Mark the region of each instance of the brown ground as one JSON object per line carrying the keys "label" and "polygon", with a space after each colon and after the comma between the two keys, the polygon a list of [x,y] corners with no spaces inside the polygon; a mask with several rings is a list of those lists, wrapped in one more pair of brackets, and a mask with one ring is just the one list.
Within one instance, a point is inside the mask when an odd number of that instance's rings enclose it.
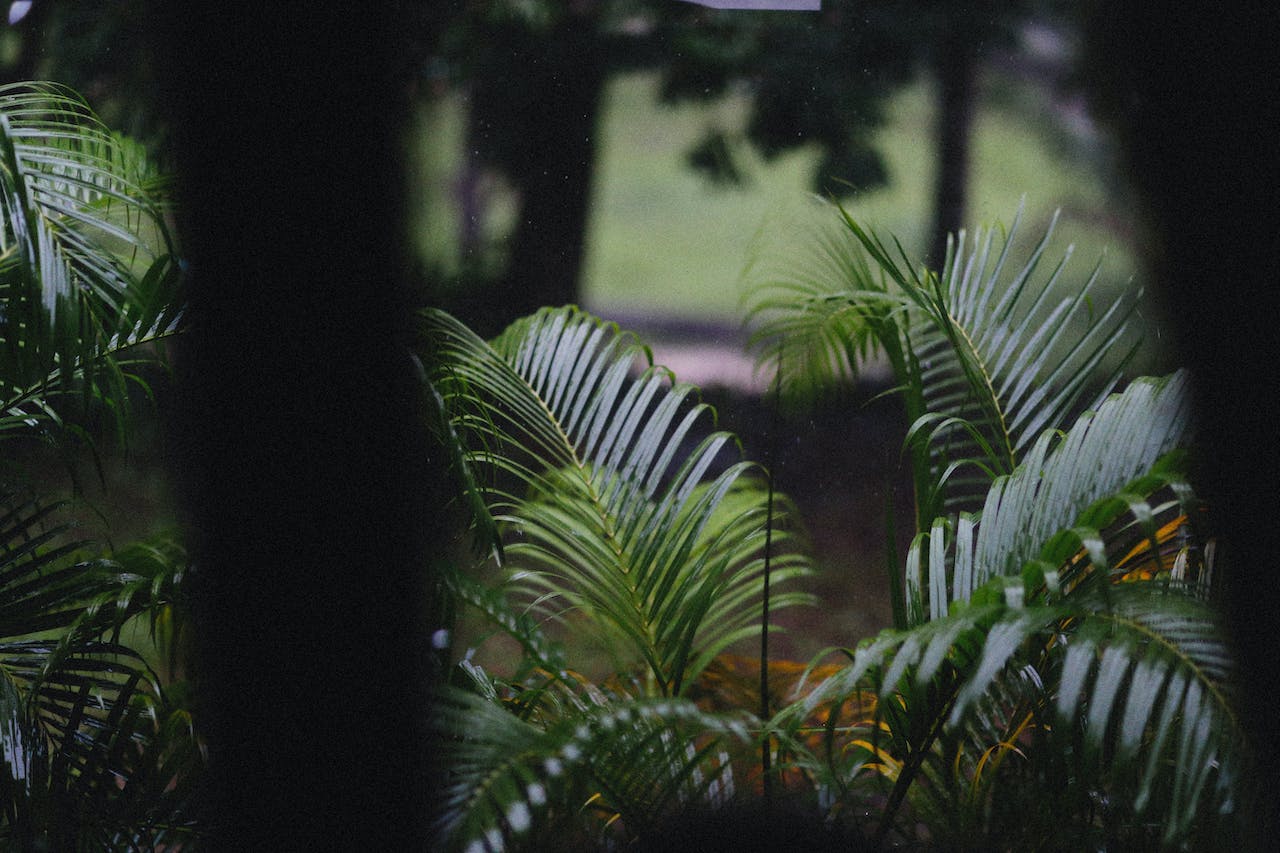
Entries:
{"label": "brown ground", "polygon": [[909,543],[912,506],[909,480],[899,450],[906,427],[900,405],[893,398],[869,399],[878,388],[854,392],[803,415],[775,416],[771,405],[757,396],[744,396],[722,389],[710,389],[705,396],[720,412],[720,425],[741,435],[748,458],[768,459],[770,426],[777,425],[775,475],[778,488],[792,498],[798,509],[818,571],[806,584],[819,600],[817,607],[786,610],[777,619],[791,634],[774,645],[778,656],[804,660],[828,646],[851,646],[892,623],[886,559],[886,512],[892,504],[900,555]]}

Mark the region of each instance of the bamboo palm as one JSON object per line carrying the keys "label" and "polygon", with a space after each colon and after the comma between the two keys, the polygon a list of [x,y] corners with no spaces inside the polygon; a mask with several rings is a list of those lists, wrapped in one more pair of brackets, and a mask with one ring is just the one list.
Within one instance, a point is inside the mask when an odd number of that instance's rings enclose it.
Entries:
{"label": "bamboo palm", "polygon": [[553,839],[562,849],[601,849],[649,834],[685,808],[704,808],[730,799],[734,784],[726,746],[750,740],[745,718],[706,714],[687,701],[675,699],[605,701],[543,728],[517,720],[500,705],[472,694],[450,689],[437,700],[434,723],[441,735],[450,777],[436,816],[437,844],[447,850],[499,850],[518,846],[523,841]]}
{"label": "bamboo palm", "polygon": [[1042,273],[1053,230],[1052,223],[1020,267],[1013,259],[1021,220],[1020,212],[1002,240],[992,231],[961,232],[949,241],[946,261],[937,273],[914,266],[899,245],[890,246],[838,207],[829,207],[811,240],[767,263],[761,261],[747,273],[758,292],[750,315],[762,360],[783,366],[785,381],[798,389],[827,386],[851,376],[873,351],[886,355],[907,406],[917,494],[917,525],[924,527],[946,509],[976,509],[993,478],[1011,472],[1043,430],[1062,423],[1091,391],[1095,405],[1113,387],[1133,350],[1122,351],[1139,294],[1122,296],[1107,306],[1094,306],[1098,267],[1070,296],[1061,295],[1067,257]]}
{"label": "bamboo palm", "polygon": [[[1085,413],[1065,435],[1047,431],[1033,444],[1018,470],[992,483],[980,514],[964,513],[936,520],[928,533],[917,536],[908,555],[907,583],[910,602],[919,619],[944,616],[951,602],[968,600],[973,591],[993,577],[1020,574],[1028,563],[1037,559],[1055,571],[1068,555],[1089,545],[1097,569],[1107,570],[1100,547],[1087,544],[1102,541],[1098,528],[1108,526],[1118,512],[1106,517],[1100,509],[1086,516],[1086,511],[1105,498],[1122,493],[1127,499],[1106,506],[1131,508],[1168,483],[1159,478],[1138,485],[1135,481],[1152,473],[1163,456],[1188,443],[1191,431],[1188,380],[1182,372],[1163,380],[1139,380],[1101,405],[1096,413]],[[1074,531],[1074,537],[1065,541],[1066,553],[1061,552],[1063,540],[1050,540],[1066,527]]]}
{"label": "bamboo palm", "polygon": [[187,712],[169,704],[156,674],[138,653],[119,640],[120,628],[136,614],[155,613],[173,601],[183,566],[180,553],[139,546],[122,552],[119,557],[78,560],[84,543],[66,540],[67,527],[53,522],[58,507],[3,499],[0,526],[0,727],[5,758],[0,770],[0,837],[20,846],[48,845],[62,849],[121,849],[189,836],[188,818],[182,816],[198,756]]}
{"label": "bamboo palm", "polygon": [[[750,717],[706,714],[681,697],[720,650],[759,629],[765,544],[772,518],[756,467],[736,459],[736,438],[706,428],[715,414],[652,360],[635,338],[574,308],[546,309],[517,323],[489,345],[442,312],[424,314],[425,357],[442,414],[435,432],[462,448],[452,456],[468,507],[482,509],[476,524],[481,553],[495,553],[505,566],[507,583],[492,591],[461,575],[452,580],[452,591],[521,643],[524,659],[513,676],[496,680],[465,658],[455,670],[471,692],[445,691],[432,717],[452,773],[439,809],[437,842],[445,849],[503,849],[555,838],[562,844],[621,844],[642,841],[687,806],[714,805],[733,792],[728,746],[747,743]],[[565,665],[571,655],[543,634],[539,621],[549,618],[569,623],[577,636],[600,634],[621,654],[620,673],[596,684]],[[785,585],[808,569],[802,558],[772,554],[772,582]],[[772,610],[805,600],[799,593],[773,596]],[[786,543],[787,533],[778,529],[772,540]]]}
{"label": "bamboo palm", "polygon": [[[724,647],[757,631],[767,513],[765,490],[752,464],[732,459],[736,439],[721,431],[697,438],[701,424],[714,416],[687,385],[673,384],[668,370],[651,366],[649,353],[630,336],[573,308],[546,310],[514,324],[490,346],[442,312],[423,315],[437,385],[467,450],[468,479],[488,484],[485,501],[510,535],[504,547],[512,592],[536,610],[556,619],[576,618],[580,630],[600,629],[646,665],[660,694],[679,694]],[[783,585],[806,570],[802,559],[786,555],[774,559],[772,581]],[[785,592],[772,598],[775,610],[805,600],[799,593]]]}
{"label": "bamboo palm", "polygon": [[[170,704],[158,677],[141,655],[120,639],[126,619],[150,614],[154,635],[175,624],[173,607],[185,560],[176,547],[141,545],[89,559],[85,544],[68,540],[56,504],[45,506],[0,493],[0,725],[5,751],[0,773],[0,838],[21,849],[140,849],[182,842],[193,834],[187,804],[200,755],[188,711]],[[147,347],[176,331],[178,271],[157,182],[137,146],[108,132],[76,94],[53,83],[0,85],[0,439],[42,430],[46,435],[86,434],[78,423],[63,418],[99,398],[124,427],[130,381],[146,385],[133,369],[157,360]]]}
{"label": "bamboo palm", "polygon": [[178,321],[177,268],[156,179],[150,175],[136,146],[109,133],[77,95],[55,83],[25,83],[0,86],[0,438],[60,417],[52,399],[75,392],[85,400],[105,388],[120,410],[127,398],[124,392],[139,347],[172,334]]}
{"label": "bamboo palm", "polygon": [[[775,721],[820,785],[848,798],[852,781],[869,774],[883,779],[887,806],[876,827],[876,842],[912,836],[915,822],[924,821],[933,838],[968,844],[981,837],[1003,844],[1036,843],[1051,835],[1071,846],[1104,844],[1187,845],[1216,832],[1231,832],[1246,760],[1233,702],[1231,658],[1222,632],[1208,606],[1184,537],[1194,505],[1179,448],[1189,439],[1185,375],[1138,381],[1093,412],[1085,412],[1065,434],[1045,432],[1017,470],[994,481],[982,513],[939,518],[914,544],[907,560],[914,628],[884,633],[851,653],[852,663]],[[869,690],[879,695],[874,714],[828,736],[826,757],[806,748],[796,728],[824,704],[833,712]],[[1180,542],[1171,561],[1164,541]]]}
{"label": "bamboo palm", "polygon": [[[1100,593],[1043,599],[1043,587],[1017,579],[985,588],[975,604],[906,632],[888,632],[858,648],[849,667],[819,685],[807,699],[782,713],[774,724],[788,731],[823,706],[837,706],[871,688],[880,694],[879,712],[833,734],[828,755],[803,749],[803,738],[793,740],[804,764],[827,786],[845,787],[862,772],[884,776],[887,790],[911,796],[911,818],[889,812],[885,825],[909,835],[910,820],[926,820],[936,838],[949,823],[967,844],[984,835],[1007,845],[1022,834],[1030,844],[1052,836],[1065,843],[1073,831],[1094,842],[1108,834],[1102,818],[1113,822],[1111,842],[1124,835],[1174,847],[1213,827],[1229,829],[1246,768],[1241,733],[1233,710],[1231,657],[1211,609],[1193,598],[1159,583],[1128,584]],[[1008,807],[1012,800],[1027,808],[1039,796],[1057,824],[1018,827],[1031,813]],[[1097,810],[1099,796],[1106,798],[1106,809]]]}
{"label": "bamboo palm", "polygon": [[[921,823],[936,844],[1100,846],[1187,846],[1230,836],[1246,760],[1232,699],[1231,660],[1221,631],[1205,602],[1208,568],[1192,527],[1196,507],[1185,466],[1191,431],[1186,375],[1134,382],[1121,394],[1097,397],[1081,417],[1074,416],[1100,366],[1127,360],[1119,348],[1136,294],[1094,311],[1090,295],[1097,271],[1070,297],[1055,296],[1063,264],[1039,276],[1049,233],[1020,267],[1010,261],[1017,221],[1006,240],[956,235],[941,272],[915,271],[903,256],[838,209],[812,244],[813,264],[778,262],[758,268],[757,342],[793,386],[848,379],[875,345],[886,354],[906,403],[917,500],[917,534],[906,559],[906,599],[898,626],[848,652],[852,663],[775,719],[774,726],[830,805],[884,804],[871,817],[873,842],[917,841]],[[820,742],[803,733],[815,717],[828,720]],[[840,719],[846,708],[862,709],[853,719]]]}

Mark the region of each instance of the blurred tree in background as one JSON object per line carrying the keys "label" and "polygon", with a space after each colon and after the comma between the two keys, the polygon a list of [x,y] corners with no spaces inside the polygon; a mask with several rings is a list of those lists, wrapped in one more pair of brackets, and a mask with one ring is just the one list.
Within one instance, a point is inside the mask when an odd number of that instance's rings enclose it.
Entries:
{"label": "blurred tree in background", "polygon": [[735,141],[713,131],[692,154],[691,163],[717,180],[736,180],[741,173],[733,155],[745,142],[769,159],[797,147],[816,144],[823,152],[810,182],[815,192],[826,193],[875,189],[892,181],[873,135],[883,123],[887,104],[898,89],[923,74],[936,84],[935,122],[928,130],[937,165],[932,216],[931,257],[940,264],[948,235],[965,226],[972,130],[984,64],[1018,53],[1020,29],[1033,19],[1065,32],[1078,28],[1078,16],[1071,5],[1022,0],[825,0],[818,15],[729,12],[663,16],[661,24],[670,51],[663,66],[664,98],[704,100],[723,97],[734,87],[746,87],[752,98],[751,115],[744,138]]}
{"label": "blurred tree in background", "polygon": [[744,137],[735,140],[713,130],[691,155],[691,164],[716,181],[739,181],[742,170],[735,162],[735,150],[748,143],[768,159],[815,142],[823,152],[812,178],[812,188],[823,193],[849,188],[870,189],[886,184],[890,178],[880,153],[874,149],[872,133],[882,123],[887,97],[914,77],[917,51],[913,6],[898,0],[868,3],[861,0],[827,0],[819,14],[802,14],[698,12],[662,22],[661,36],[669,46],[669,61],[663,69],[663,98],[668,101],[721,99],[737,87],[751,92],[751,111]]}
{"label": "blurred tree in background", "polygon": [[[981,68],[997,53],[1010,54],[1026,21],[1052,19],[1058,28],[1074,28],[1074,12],[1045,0],[826,0],[820,13],[720,11],[674,0],[399,0],[393,10],[409,47],[399,59],[404,84],[422,99],[453,92],[466,104],[465,137],[452,196],[462,225],[458,234],[459,272],[428,268],[424,276],[456,312],[483,330],[493,331],[537,307],[578,301],[595,167],[602,142],[597,128],[608,81],[613,75],[645,68],[659,73],[663,101],[712,103],[745,94],[749,111],[742,129],[714,127],[688,152],[689,165],[715,183],[736,184],[750,179],[743,155],[751,148],[768,160],[807,145],[821,150],[810,187],[821,193],[874,190],[893,180],[874,139],[893,94],[923,74],[935,81],[935,125],[921,131],[937,154],[930,255],[940,260],[947,236],[965,221],[970,139]],[[36,1],[13,5],[0,44],[0,79],[52,79],[84,92],[108,125],[139,140],[163,160],[169,131],[154,108],[155,69],[147,39],[147,0]],[[487,202],[482,184],[497,175],[514,197],[513,225],[495,254],[484,242]]]}
{"label": "blurred tree in background", "polygon": [[475,228],[484,215],[473,187],[482,169],[496,169],[518,193],[519,212],[504,275],[492,284],[495,289],[464,289],[462,313],[490,332],[542,305],[574,302],[582,259],[597,141],[595,131],[604,85],[618,54],[611,41],[614,2],[466,3],[456,1],[437,56],[450,83],[463,91],[468,103],[466,146],[458,195],[464,226],[461,247],[465,257],[474,253]]}
{"label": "blurred tree in background", "polygon": [[[437,8],[442,34],[428,66],[439,91],[461,92],[467,106],[465,145],[454,193],[462,225],[458,238],[462,272],[450,307],[481,329],[492,331],[539,306],[578,301],[594,166],[602,142],[596,129],[608,80],[613,74],[645,68],[659,73],[663,102],[712,102],[746,94],[748,115],[742,130],[714,127],[687,153],[690,166],[718,184],[738,184],[750,179],[743,155],[751,148],[768,160],[804,146],[817,146],[821,153],[809,185],[821,193],[874,190],[893,180],[874,141],[892,95],[923,74],[936,81],[935,125],[921,131],[937,154],[930,252],[941,260],[947,237],[965,222],[970,139],[983,63],[1015,50],[1019,29],[1033,17],[1069,30],[1074,24],[1070,11],[1033,0],[929,0],[826,0],[820,13],[720,11],[674,0],[579,0],[571,2],[453,1]],[[514,192],[516,211],[504,258],[495,266],[484,242],[485,176],[497,174]]]}
{"label": "blurred tree in background", "polygon": [[[606,84],[611,74],[643,68],[660,70],[665,101],[717,100],[744,86],[752,93],[752,111],[746,140],[768,158],[815,141],[825,152],[813,184],[825,190],[846,183],[866,189],[884,184],[889,177],[870,140],[889,93],[910,79],[915,57],[906,5],[896,1],[870,4],[829,0],[823,14],[721,12],[671,0],[582,0],[573,3],[492,1],[485,3],[454,2],[436,60],[438,70],[469,102],[465,161],[457,192],[464,226],[460,239],[463,258],[478,258],[483,205],[473,189],[482,169],[497,170],[516,191],[519,209],[504,272],[487,286],[471,280],[454,309],[482,328],[493,329],[540,306],[577,301],[594,164],[600,142],[596,128]],[[734,149],[744,142],[714,130],[689,153],[691,165],[719,182],[742,180]],[[479,263],[470,264],[471,277],[478,277]]]}
{"label": "blurred tree in background", "polygon": [[154,155],[164,151],[169,131],[155,106],[156,71],[147,28],[147,0],[78,0],[72,3],[55,0],[33,0],[19,19],[17,4],[10,5],[9,24],[0,36],[0,79],[9,82],[40,79],[58,81],[82,93],[106,125],[145,144]]}

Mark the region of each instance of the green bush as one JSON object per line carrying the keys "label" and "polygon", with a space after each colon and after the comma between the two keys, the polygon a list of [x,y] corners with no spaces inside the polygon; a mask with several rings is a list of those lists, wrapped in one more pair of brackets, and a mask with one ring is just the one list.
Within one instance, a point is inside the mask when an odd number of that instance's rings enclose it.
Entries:
{"label": "green bush", "polygon": [[[425,315],[424,354],[441,403],[437,429],[450,447],[482,551],[496,554],[507,570],[498,588],[456,577],[453,592],[519,641],[523,657],[508,676],[494,677],[463,657],[438,702],[434,727],[452,768],[438,812],[439,843],[446,849],[536,848],[561,838],[585,845],[652,841],[688,816],[764,794],[766,809],[785,796],[846,843],[988,849],[1199,846],[1233,836],[1247,759],[1233,706],[1231,659],[1213,609],[1212,545],[1187,476],[1191,429],[1186,375],[1136,380],[1117,391],[1132,344],[1126,330],[1136,297],[1098,306],[1085,286],[1062,296],[1063,263],[1046,267],[1049,233],[1021,264],[1013,261],[1017,222],[1006,237],[957,235],[941,272],[923,270],[835,207],[797,255],[756,264],[755,342],[785,394],[803,397],[852,378],[868,357],[887,357],[913,424],[905,440],[916,491],[916,535],[894,587],[895,628],[811,664],[783,709],[766,715],[724,651],[729,641],[758,631],[765,575],[790,585],[769,606],[802,602],[803,558],[772,548],[783,532],[763,473],[754,483],[743,463],[711,467],[721,435],[687,440],[680,431],[703,415],[696,404],[678,414],[691,389],[671,382],[630,338],[572,308],[542,310],[486,345],[444,314]],[[555,644],[541,629],[542,618],[603,635],[626,652],[609,678],[590,680],[572,666],[576,646]],[[755,667],[781,676],[786,664]]]}
{"label": "green bush", "polygon": [[[123,627],[136,616],[149,621],[153,640],[173,639],[180,621],[184,553],[171,542],[142,543],[107,553],[74,539],[60,503],[28,498],[19,486],[0,482],[0,843],[20,849],[94,850],[132,849],[179,842],[191,835],[189,800],[200,757],[190,713],[173,700],[179,690],[163,682],[138,649],[121,640]],[[142,383],[134,369],[157,360],[153,347],[177,330],[177,269],[157,187],[133,145],[108,133],[76,94],[56,85],[33,83],[0,88],[0,444],[25,435],[61,443],[87,436],[86,422],[105,413],[122,429],[128,426],[128,386]]]}

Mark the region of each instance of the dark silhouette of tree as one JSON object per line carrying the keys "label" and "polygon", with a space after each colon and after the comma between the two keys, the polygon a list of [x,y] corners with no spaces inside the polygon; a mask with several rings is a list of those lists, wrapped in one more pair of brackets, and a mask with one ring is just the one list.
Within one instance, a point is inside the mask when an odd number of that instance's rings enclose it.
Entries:
{"label": "dark silhouette of tree", "polygon": [[[695,26],[675,18],[668,25],[673,50],[663,66],[666,98],[704,100],[723,96],[735,82],[750,85],[752,113],[744,140],[768,158],[801,145],[818,143],[823,153],[812,180],[814,190],[825,193],[873,189],[892,180],[872,139],[889,98],[901,86],[922,74],[932,79],[936,93],[933,125],[928,131],[936,165],[928,258],[937,265],[944,259],[947,236],[968,225],[967,206],[974,121],[981,94],[982,73],[996,55],[1016,51],[1018,31],[1028,20],[1043,20],[1070,32],[1079,26],[1079,13],[1072,5],[1034,0],[928,0],[921,2],[825,0],[821,14],[782,16],[765,13],[726,13],[702,16]],[[719,180],[733,179],[744,171],[734,162],[735,141],[714,132],[695,150],[693,164]]]}
{"label": "dark silhouette of tree", "polygon": [[966,217],[974,114],[976,108],[980,51],[978,36],[982,26],[972,26],[973,17],[944,13],[930,64],[938,89],[935,124],[936,170],[932,225],[928,256],[933,265],[941,264],[945,256],[948,236],[966,225]]}
{"label": "dark silhouette of tree", "polygon": [[[450,62],[454,79],[468,98],[467,169],[486,167],[501,172],[520,196],[517,223],[509,242],[507,270],[495,286],[463,288],[456,310],[473,325],[490,332],[537,306],[577,301],[598,135],[596,129],[605,83],[614,72],[645,67],[661,70],[665,101],[720,98],[736,85],[748,86],[753,101],[746,138],[769,158],[816,140],[825,152],[814,182],[826,190],[849,183],[866,189],[884,184],[888,174],[869,137],[881,120],[886,96],[910,78],[913,60],[908,29],[897,17],[906,4],[866,4],[836,0],[821,14],[715,10],[669,0],[580,0],[570,3],[539,3],[519,7],[506,3],[455,4],[438,53]],[[744,141],[713,134],[691,153],[692,164],[718,181],[734,170],[732,148]]]}
{"label": "dark silhouette of tree", "polygon": [[664,47],[662,99],[670,102],[715,100],[737,88],[750,94],[750,112],[744,136],[737,138],[714,129],[694,153],[693,164],[714,180],[725,180],[744,171],[734,161],[735,151],[748,143],[768,159],[816,142],[823,154],[812,176],[813,189],[823,192],[876,188],[890,178],[871,137],[882,123],[888,96],[914,77],[919,51],[907,2],[870,3],[859,0],[828,0],[817,14],[704,10],[660,20],[656,37]]}
{"label": "dark silhouette of tree", "polygon": [[467,144],[470,169],[487,165],[503,173],[519,194],[517,225],[511,239],[505,274],[492,291],[482,290],[467,293],[471,303],[462,312],[488,331],[496,331],[512,318],[534,312],[539,306],[565,304],[577,299],[597,147],[596,128],[603,90],[611,62],[601,20],[603,3],[546,4],[546,17],[537,20],[490,10],[465,13],[454,32],[465,44],[465,55],[457,58],[466,67],[469,108]]}
{"label": "dark silhouette of tree", "polygon": [[455,308],[465,318],[489,332],[537,306],[577,301],[598,136],[596,126],[607,79],[622,70],[646,67],[659,71],[664,102],[713,101],[744,91],[750,100],[745,128],[713,128],[689,153],[689,164],[715,182],[734,183],[749,178],[740,153],[751,146],[768,160],[804,145],[817,145],[822,153],[810,182],[816,192],[837,194],[880,187],[892,179],[873,139],[892,93],[924,72],[936,81],[936,121],[929,131],[937,162],[930,257],[940,263],[948,235],[965,225],[971,138],[982,68],[994,50],[1010,48],[1018,26],[1032,14],[1044,14],[1043,4],[989,0],[910,2],[903,0],[826,0],[820,13],[721,11],[672,0],[581,0],[571,3],[454,3],[438,50],[469,102],[465,167],[459,192],[463,213],[463,255],[479,253],[477,223],[484,213],[473,189],[480,168],[501,172],[519,196],[517,222],[508,243],[505,274],[487,288],[478,262],[469,266]]}
{"label": "dark silhouette of tree", "polygon": [[258,4],[232,10],[217,3],[155,3],[153,7],[166,96],[163,109],[175,132],[179,232],[190,264],[188,326],[177,362],[176,465],[195,565],[196,670],[201,726],[209,747],[210,849],[419,849],[425,842],[430,770],[425,737],[432,561],[443,552],[443,466],[426,442],[420,381],[404,339],[410,323],[400,157],[408,82],[396,73],[409,43],[395,5],[350,6]]}
{"label": "dark silhouette of tree", "polygon": [[1250,785],[1257,797],[1240,807],[1249,810],[1247,850],[1271,850],[1280,824],[1280,737],[1275,724],[1275,697],[1280,690],[1280,575],[1275,571],[1274,498],[1280,463],[1272,417],[1258,401],[1271,393],[1280,356],[1275,327],[1272,291],[1280,274],[1280,246],[1275,237],[1275,176],[1280,155],[1275,139],[1277,105],[1268,88],[1274,77],[1274,58],[1266,42],[1278,24],[1276,7],[1257,3],[1233,7],[1234,16],[1212,6],[1176,15],[1153,15],[1149,6],[1132,0],[1090,3],[1084,67],[1093,101],[1115,129],[1146,215],[1147,263],[1171,310],[1181,354],[1196,379],[1200,442],[1205,451],[1199,486],[1222,537],[1226,578],[1223,605],[1239,659],[1246,723],[1259,766]]}

